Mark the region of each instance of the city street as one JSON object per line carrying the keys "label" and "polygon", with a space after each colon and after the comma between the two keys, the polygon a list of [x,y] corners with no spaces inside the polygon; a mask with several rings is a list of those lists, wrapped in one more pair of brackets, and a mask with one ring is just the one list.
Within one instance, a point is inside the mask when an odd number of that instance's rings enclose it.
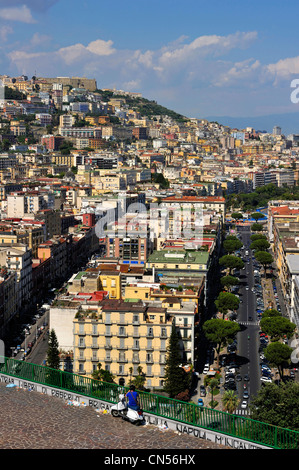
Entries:
{"label": "city street", "polygon": [[249,255],[244,257],[245,269],[241,270],[240,279],[240,285],[239,294],[242,301],[238,310],[238,316],[237,320],[241,327],[241,331],[237,334],[238,348],[237,354],[240,366],[240,374],[243,380],[238,382],[237,389],[240,400],[242,399],[244,388],[244,375],[248,376],[249,380],[246,384],[250,396],[256,395],[260,387],[259,352],[258,354],[259,344],[259,340],[258,336],[259,326],[256,311],[256,297],[252,290],[254,286],[254,269],[252,257],[252,253],[249,247],[251,242],[250,237],[251,233],[249,227],[239,227],[239,231],[244,247],[244,254],[247,250]]}

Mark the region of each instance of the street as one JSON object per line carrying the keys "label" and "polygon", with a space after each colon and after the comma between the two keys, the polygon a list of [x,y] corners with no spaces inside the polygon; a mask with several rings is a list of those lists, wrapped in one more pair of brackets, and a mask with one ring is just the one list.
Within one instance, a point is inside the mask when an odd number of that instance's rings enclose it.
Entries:
{"label": "street", "polygon": [[259,325],[256,310],[257,308],[256,297],[252,289],[254,286],[254,269],[251,251],[249,247],[251,243],[250,237],[251,233],[249,227],[239,227],[239,231],[244,247],[243,253],[248,251],[248,256],[243,256],[245,265],[245,269],[241,270],[240,281],[240,287],[239,294],[242,301],[238,310],[238,316],[237,320],[241,327],[241,331],[237,334],[238,348],[237,354],[240,367],[240,374],[242,379],[237,386],[238,397],[242,400],[243,392],[245,383],[243,379],[245,374],[249,376],[249,380],[246,385],[250,396],[256,395],[260,387],[259,346],[259,337],[258,339]]}

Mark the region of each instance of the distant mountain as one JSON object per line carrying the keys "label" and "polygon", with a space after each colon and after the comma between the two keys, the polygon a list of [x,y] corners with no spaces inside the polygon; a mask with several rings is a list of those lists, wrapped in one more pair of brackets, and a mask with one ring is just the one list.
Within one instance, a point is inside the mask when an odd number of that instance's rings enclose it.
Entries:
{"label": "distant mountain", "polygon": [[220,116],[209,116],[202,118],[211,121],[217,121],[219,124],[226,125],[233,128],[243,129],[247,127],[251,127],[258,131],[258,130],[263,131],[272,132],[274,126],[280,126],[284,135],[293,134],[299,134],[299,112],[295,113],[275,114],[262,116],[250,117],[242,117]]}

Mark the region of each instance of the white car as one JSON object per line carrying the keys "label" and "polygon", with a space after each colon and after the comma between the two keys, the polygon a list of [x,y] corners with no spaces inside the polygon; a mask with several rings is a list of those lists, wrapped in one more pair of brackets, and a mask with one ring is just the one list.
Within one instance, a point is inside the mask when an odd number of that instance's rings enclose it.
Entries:
{"label": "white car", "polygon": [[262,376],[260,379],[261,381],[269,383],[272,383],[272,379],[270,377]]}
{"label": "white car", "polygon": [[203,374],[207,374],[209,372],[210,366],[209,364],[205,364],[203,371]]}
{"label": "white car", "polygon": [[243,400],[241,404],[241,407],[242,409],[246,409],[248,405],[248,404],[247,400]]}

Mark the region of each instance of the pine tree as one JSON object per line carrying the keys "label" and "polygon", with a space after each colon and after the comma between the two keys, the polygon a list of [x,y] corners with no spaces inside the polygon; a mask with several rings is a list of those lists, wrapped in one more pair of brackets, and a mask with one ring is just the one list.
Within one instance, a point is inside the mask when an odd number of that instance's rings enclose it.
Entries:
{"label": "pine tree", "polygon": [[54,330],[53,329],[50,331],[49,338],[47,354],[47,366],[51,368],[58,369],[60,368],[60,362],[59,351],[58,346],[59,346],[56,334]]}
{"label": "pine tree", "polygon": [[175,326],[173,326],[168,345],[165,369],[165,378],[163,388],[166,393],[172,398],[189,388],[189,376],[180,365],[182,361],[180,353],[179,344],[179,340],[178,335],[176,331]]}

